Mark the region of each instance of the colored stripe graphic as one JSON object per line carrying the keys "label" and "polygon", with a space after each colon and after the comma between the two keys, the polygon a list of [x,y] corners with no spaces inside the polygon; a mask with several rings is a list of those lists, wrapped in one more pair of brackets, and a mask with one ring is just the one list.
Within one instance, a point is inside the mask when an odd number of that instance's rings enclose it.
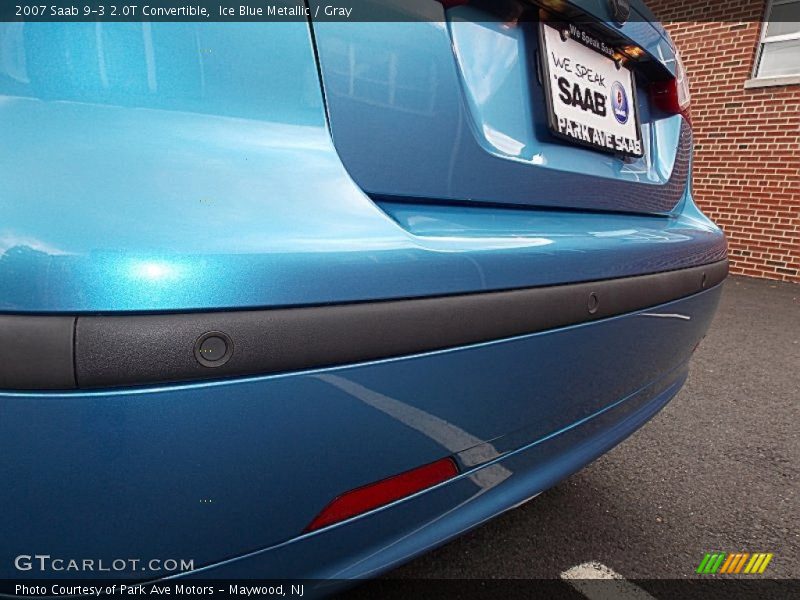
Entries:
{"label": "colored stripe graphic", "polygon": [[716,573],[721,566],[726,556],[726,553],[719,553],[719,555],[717,559],[712,568],[711,573]]}
{"label": "colored stripe graphic", "polygon": [[754,553],[744,570],[744,573],[747,574],[753,572],[757,569],[762,559],[762,554],[758,553]]}
{"label": "colored stripe graphic", "polygon": [[758,553],[753,555],[750,561],[744,571],[744,573],[757,574],[763,573],[767,565],[771,560],[774,555],[770,553]]}
{"label": "colored stripe graphic", "polygon": [[749,553],[742,553],[741,557],[736,567],[735,571],[732,571],[735,573],[739,573],[742,569],[745,563],[745,562],[748,558],[750,556]]}
{"label": "colored stripe graphic", "polygon": [[720,573],[734,573],[742,559],[743,555],[742,553],[732,553],[730,556],[729,561],[726,561],[726,565]]}
{"label": "colored stripe graphic", "polygon": [[726,553],[707,553],[696,570],[697,573],[710,574],[716,573],[722,564],[726,556]]}
{"label": "colored stripe graphic", "polygon": [[710,559],[711,555],[710,553],[706,553],[703,559],[698,567],[696,571],[696,573],[704,573],[705,568],[707,565]]}
{"label": "colored stripe graphic", "polygon": [[719,572],[725,574],[723,573],[728,573],[731,566],[735,561],[735,559],[738,559],[738,554],[733,553],[728,555]]}
{"label": "colored stripe graphic", "polygon": [[762,562],[758,572],[760,574],[764,572],[767,566],[772,559],[774,555],[773,553],[767,553],[763,562]]}
{"label": "colored stripe graphic", "polygon": [[774,556],[774,553],[727,553],[715,552],[713,553],[706,553],[703,559],[697,568],[695,573],[708,574],[738,574],[742,573],[747,574],[763,574]]}

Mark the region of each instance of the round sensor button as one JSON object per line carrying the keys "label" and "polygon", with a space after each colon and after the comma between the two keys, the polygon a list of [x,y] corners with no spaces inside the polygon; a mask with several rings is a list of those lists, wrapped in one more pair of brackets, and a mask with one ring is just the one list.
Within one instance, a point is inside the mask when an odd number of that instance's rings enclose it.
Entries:
{"label": "round sensor button", "polygon": [[195,344],[194,353],[197,360],[201,365],[208,367],[217,367],[226,363],[231,357],[233,350],[233,343],[229,336],[221,332],[212,331],[206,333],[199,337]]}
{"label": "round sensor button", "polygon": [[227,344],[221,337],[213,336],[205,339],[201,344],[199,349],[200,355],[208,361],[217,362],[223,358],[227,351]]}

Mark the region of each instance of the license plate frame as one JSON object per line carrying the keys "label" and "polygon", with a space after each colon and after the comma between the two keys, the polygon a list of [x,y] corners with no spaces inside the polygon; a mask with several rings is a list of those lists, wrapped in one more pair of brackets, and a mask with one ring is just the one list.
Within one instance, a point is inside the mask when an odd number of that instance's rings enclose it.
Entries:
{"label": "license plate frame", "polygon": [[[615,50],[596,35],[570,23],[553,23],[541,21],[539,25],[539,38],[541,79],[544,89],[549,128],[552,134],[558,138],[595,151],[636,158],[640,158],[644,155],[635,72],[626,65],[617,66],[611,57]],[[598,69],[594,73],[595,78],[603,73],[603,84],[608,74],[617,74],[613,82],[603,86],[582,76],[565,71],[564,58],[569,58],[571,62],[566,66],[584,66],[581,60]],[[604,94],[606,114],[602,117],[595,113],[594,105],[599,100],[595,93]],[[580,83],[585,83],[583,89],[589,97],[581,96],[581,101],[574,105],[576,96],[570,95]],[[561,64],[556,63],[552,44],[553,40],[568,46],[561,45]],[[561,78],[567,80],[569,93],[562,88]],[[566,40],[561,36],[562,29],[570,32]],[[563,99],[569,95],[573,102],[571,107]],[[588,112],[583,106],[589,106],[591,114],[582,114]],[[620,86],[622,93],[620,97],[616,84]],[[616,94],[616,103],[612,98],[612,94]]]}

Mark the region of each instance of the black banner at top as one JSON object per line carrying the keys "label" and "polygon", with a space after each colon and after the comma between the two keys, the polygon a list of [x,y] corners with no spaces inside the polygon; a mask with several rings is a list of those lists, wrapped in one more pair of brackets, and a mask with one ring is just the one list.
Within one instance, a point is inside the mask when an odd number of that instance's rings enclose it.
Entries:
{"label": "black banner at top", "polygon": [[[584,0],[574,0],[570,3],[563,0],[18,0],[0,0],[0,22],[266,22],[299,21],[377,22],[446,21],[449,11],[458,17],[486,21],[512,22],[538,19],[541,10],[566,17],[573,22],[600,20],[616,21],[620,2],[627,5],[627,0],[605,0],[606,4]],[[768,0],[652,0],[644,5],[630,0],[630,9],[624,12],[626,22],[641,22],[659,20],[667,22],[694,21],[741,23],[765,20]],[[800,18],[789,11],[780,11],[768,18],[791,22]],[[592,13],[583,12],[583,7]]]}

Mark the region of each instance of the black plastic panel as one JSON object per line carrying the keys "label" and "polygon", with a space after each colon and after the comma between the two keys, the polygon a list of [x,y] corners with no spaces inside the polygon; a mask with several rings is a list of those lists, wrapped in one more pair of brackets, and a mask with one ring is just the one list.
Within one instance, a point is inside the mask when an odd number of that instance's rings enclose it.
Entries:
{"label": "black plastic panel", "polygon": [[68,389],[76,387],[73,362],[73,336],[75,324],[75,316],[58,317],[49,316],[0,315],[0,389]]}
{"label": "black plastic panel", "polygon": [[204,313],[98,316],[44,316],[0,315],[0,389],[60,389],[127,386],[273,373],[359,362],[464,345],[541,331],[627,313],[682,298],[719,284],[727,276],[727,260],[708,265],[649,275],[576,284],[429,298],[314,307]]}
{"label": "black plastic panel", "polygon": [[[443,297],[316,307],[214,313],[79,317],[76,336],[76,373],[79,387],[105,387],[274,373],[377,359],[463,345],[540,331],[626,313],[684,297],[720,283],[727,274],[727,260],[712,265],[651,275],[578,284]],[[216,368],[203,365],[196,357],[195,348],[198,338],[211,331],[226,333],[235,348],[227,361]]]}

